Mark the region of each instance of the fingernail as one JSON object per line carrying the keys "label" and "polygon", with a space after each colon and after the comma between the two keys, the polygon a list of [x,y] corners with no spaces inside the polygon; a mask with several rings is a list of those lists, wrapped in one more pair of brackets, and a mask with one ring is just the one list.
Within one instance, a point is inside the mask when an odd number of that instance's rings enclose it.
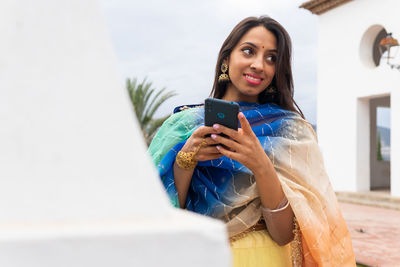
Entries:
{"label": "fingernail", "polygon": [[240,118],[244,118],[244,114],[241,112],[240,111],[239,116]]}
{"label": "fingernail", "polygon": [[218,145],[215,147],[219,150],[220,150],[220,146]]}
{"label": "fingernail", "polygon": [[216,134],[212,134],[211,137],[213,139],[214,139],[218,136]]}
{"label": "fingernail", "polygon": [[218,130],[219,129],[219,125],[218,124],[214,124],[213,127],[214,129]]}

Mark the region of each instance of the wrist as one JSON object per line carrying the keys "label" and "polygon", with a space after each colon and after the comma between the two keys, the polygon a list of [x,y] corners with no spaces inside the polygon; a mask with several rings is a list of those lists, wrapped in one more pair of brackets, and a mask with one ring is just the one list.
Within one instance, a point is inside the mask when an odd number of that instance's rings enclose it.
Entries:
{"label": "wrist", "polygon": [[273,165],[266,154],[264,154],[265,156],[262,161],[256,164],[255,168],[254,168],[251,170],[255,176],[262,176],[267,174],[274,170],[274,166]]}
{"label": "wrist", "polygon": [[185,152],[181,150],[177,153],[175,161],[179,168],[186,170],[193,170],[196,166],[198,162],[195,159],[195,153],[193,152]]}
{"label": "wrist", "polygon": [[198,161],[196,158],[196,156],[199,151],[201,147],[207,144],[205,140],[203,140],[197,147],[194,151],[187,152],[182,148],[177,154],[175,159],[178,166],[182,169],[189,170],[193,170],[197,165]]}

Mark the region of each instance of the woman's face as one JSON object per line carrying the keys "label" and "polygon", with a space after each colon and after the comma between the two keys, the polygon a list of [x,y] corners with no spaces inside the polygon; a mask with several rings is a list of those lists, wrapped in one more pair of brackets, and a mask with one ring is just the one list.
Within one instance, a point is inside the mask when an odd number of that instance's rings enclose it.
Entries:
{"label": "woman's face", "polygon": [[236,101],[257,102],[259,93],[266,89],[271,82],[275,74],[275,64],[277,57],[277,42],[275,36],[263,26],[256,26],[258,27],[251,28],[240,40],[231,53],[226,63],[227,63],[229,68],[228,71],[231,82],[227,85],[227,89],[223,99],[231,101]]}

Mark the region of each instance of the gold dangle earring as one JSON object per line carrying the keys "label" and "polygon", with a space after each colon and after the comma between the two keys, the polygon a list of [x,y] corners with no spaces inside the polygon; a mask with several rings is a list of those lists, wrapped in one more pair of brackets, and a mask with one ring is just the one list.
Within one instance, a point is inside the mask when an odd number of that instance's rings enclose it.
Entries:
{"label": "gold dangle earring", "polygon": [[226,63],[222,63],[221,68],[221,70],[222,74],[220,74],[218,79],[218,83],[226,83],[230,81],[229,75],[226,73],[228,69],[228,65]]}
{"label": "gold dangle earring", "polygon": [[264,92],[263,98],[268,102],[272,102],[276,100],[275,97],[276,99],[277,93],[278,93],[276,88],[272,85],[268,86],[266,90]]}
{"label": "gold dangle earring", "polygon": [[273,86],[269,86],[266,90],[266,94],[271,95],[276,93],[277,91],[275,87]]}

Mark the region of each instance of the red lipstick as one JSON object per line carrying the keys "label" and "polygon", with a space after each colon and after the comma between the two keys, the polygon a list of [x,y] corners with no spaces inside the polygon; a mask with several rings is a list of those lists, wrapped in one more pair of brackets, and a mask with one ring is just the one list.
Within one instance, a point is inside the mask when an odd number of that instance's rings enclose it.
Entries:
{"label": "red lipstick", "polygon": [[248,73],[246,73],[242,76],[244,76],[245,80],[249,83],[253,85],[257,85],[261,84],[262,80],[264,79],[260,78],[262,77],[254,74]]}

